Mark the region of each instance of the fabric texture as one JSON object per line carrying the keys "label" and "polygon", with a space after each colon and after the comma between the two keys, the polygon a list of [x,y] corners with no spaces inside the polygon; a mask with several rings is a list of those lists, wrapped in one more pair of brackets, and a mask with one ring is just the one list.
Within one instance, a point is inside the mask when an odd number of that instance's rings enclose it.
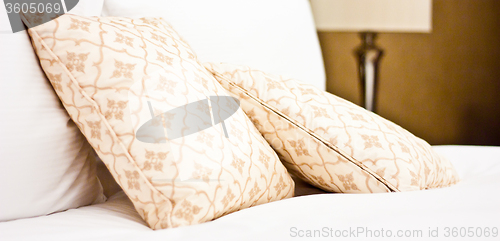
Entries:
{"label": "fabric texture", "polygon": [[269,74],[243,66],[238,66],[227,64],[213,64],[209,63],[205,65],[223,86],[240,99],[242,108],[278,154],[290,172],[316,186],[328,191],[354,193],[392,192],[418,190],[448,186],[457,182],[459,178],[450,162],[435,152],[428,143],[395,124],[350,102],[296,80]]}
{"label": "fabric texture", "polygon": [[[140,215],[153,230],[195,224],[211,220],[240,209],[293,196],[294,183],[274,152],[239,107],[237,101],[230,97],[207,70],[200,65],[191,49],[169,25],[161,19],[153,18],[134,19],[114,17],[103,18],[93,17],[82,17],[66,14],[52,21],[29,30],[34,46],[44,70],[68,112],[132,202]],[[29,24],[33,19],[27,16],[23,19]]]}
{"label": "fabric texture", "polygon": [[321,51],[309,1],[305,0],[261,0],[245,1],[223,0],[140,0],[104,0],[103,16],[113,16],[137,18],[142,17],[161,17],[174,26],[176,30],[190,45],[202,62],[226,62],[249,66],[271,73],[284,73],[296,79],[308,79],[309,83],[322,90],[326,89],[326,80]]}
{"label": "fabric texture", "polygon": [[[0,192],[0,221],[4,221],[45,215],[104,201],[101,186],[95,172],[95,162],[90,145],[66,112],[40,66],[26,31],[12,33],[6,11],[1,10],[0,15],[0,122]],[[102,7],[102,0],[100,8],[92,8],[87,5],[87,1],[81,2],[75,12],[84,15],[100,15]],[[85,7],[87,11],[80,10]],[[100,1],[89,1],[95,3]]]}

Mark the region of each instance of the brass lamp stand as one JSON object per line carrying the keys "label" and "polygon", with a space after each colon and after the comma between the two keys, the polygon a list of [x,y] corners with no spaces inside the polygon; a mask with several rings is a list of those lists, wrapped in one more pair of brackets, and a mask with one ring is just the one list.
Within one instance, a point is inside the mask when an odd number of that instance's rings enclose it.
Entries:
{"label": "brass lamp stand", "polygon": [[362,39],[362,45],[358,47],[355,51],[356,56],[358,57],[359,71],[359,76],[361,83],[362,87],[362,91],[363,107],[370,111],[375,112],[376,101],[376,97],[378,74],[378,69],[379,61],[383,54],[383,50],[375,45],[374,41],[376,37],[376,33],[372,32],[362,32],[360,35]]}

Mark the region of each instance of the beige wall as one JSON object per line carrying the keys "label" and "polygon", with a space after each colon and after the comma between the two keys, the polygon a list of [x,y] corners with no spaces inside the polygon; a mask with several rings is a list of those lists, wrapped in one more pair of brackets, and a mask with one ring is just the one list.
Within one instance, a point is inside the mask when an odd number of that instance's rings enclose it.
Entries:
{"label": "beige wall", "polygon": [[[378,35],[378,45],[385,50],[381,61],[380,68],[377,110],[380,115],[393,121],[433,144],[481,144],[500,145],[500,0],[433,0],[433,32],[429,34],[384,33]],[[319,37],[323,52],[327,74],[327,90],[360,105],[360,86],[356,70],[357,66],[353,51],[360,43],[358,35],[354,33],[319,32]]]}

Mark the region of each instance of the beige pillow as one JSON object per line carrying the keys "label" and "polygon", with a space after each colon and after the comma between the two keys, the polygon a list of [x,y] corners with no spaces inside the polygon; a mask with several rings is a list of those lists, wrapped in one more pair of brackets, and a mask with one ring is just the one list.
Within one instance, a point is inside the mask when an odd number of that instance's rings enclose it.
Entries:
{"label": "beige pillow", "polygon": [[[52,21],[28,30],[43,68],[68,112],[133,203],[140,214],[152,229],[159,229],[201,223],[240,209],[293,196],[294,184],[281,162],[238,105],[203,67],[197,62],[195,54],[173,29],[161,19],[152,18],[134,19],[111,17],[106,18],[82,17],[67,14]],[[144,128],[154,131],[144,133]]]}
{"label": "beige pillow", "polygon": [[242,108],[271,145],[278,153],[290,172],[295,174],[314,185],[328,191],[337,192],[360,193],[409,191],[448,186],[457,182],[459,179],[451,163],[433,151],[430,145],[397,125],[377,115],[340,98],[299,81],[269,74],[246,67],[223,64],[205,64],[206,68],[210,70],[219,82],[235,96],[240,98]]}

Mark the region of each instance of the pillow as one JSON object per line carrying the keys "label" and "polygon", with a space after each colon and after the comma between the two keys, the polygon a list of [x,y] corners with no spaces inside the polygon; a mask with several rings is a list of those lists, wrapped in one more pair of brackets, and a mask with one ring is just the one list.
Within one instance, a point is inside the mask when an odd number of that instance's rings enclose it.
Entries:
{"label": "pillow", "polygon": [[100,16],[102,13],[104,0],[80,0],[75,7],[68,11],[68,13],[76,15],[85,16]]}
{"label": "pillow", "polygon": [[[66,14],[52,21],[28,30],[43,68],[68,112],[133,203],[140,214],[152,229],[161,229],[205,222],[240,209],[293,196],[294,183],[277,156],[239,107],[237,103],[197,61],[194,53],[173,29],[161,19],[153,18],[132,19],[115,17],[101,18],[80,17]],[[29,25],[29,16],[23,20]]]}
{"label": "pillow", "polygon": [[321,51],[309,1],[305,0],[259,0],[245,1],[223,0],[140,0],[104,0],[103,16],[138,17],[156,16],[161,17],[174,26],[176,30],[189,44],[202,62],[227,62],[250,66],[272,73],[285,73],[297,79],[308,79],[311,84],[322,90],[326,89],[325,76]]}
{"label": "pillow", "polygon": [[268,74],[247,67],[224,64],[209,64],[205,65],[222,85],[241,100],[241,106],[265,138],[278,153],[287,168],[293,173],[312,184],[325,190],[335,192],[361,193],[410,191],[448,186],[455,183],[459,180],[454,168],[450,162],[437,154],[430,145],[397,125],[371,112],[333,95],[296,80]]}
{"label": "pillow", "polygon": [[[26,31],[12,33],[8,17],[4,8],[4,4],[0,4],[0,121],[1,125],[0,130],[0,221],[4,221],[45,215],[104,201],[101,186],[95,172],[95,162],[92,149],[63,107],[49,82],[46,78],[31,45],[29,37]],[[86,14],[100,15],[100,8]],[[87,2],[82,2],[78,6],[85,6]]]}

